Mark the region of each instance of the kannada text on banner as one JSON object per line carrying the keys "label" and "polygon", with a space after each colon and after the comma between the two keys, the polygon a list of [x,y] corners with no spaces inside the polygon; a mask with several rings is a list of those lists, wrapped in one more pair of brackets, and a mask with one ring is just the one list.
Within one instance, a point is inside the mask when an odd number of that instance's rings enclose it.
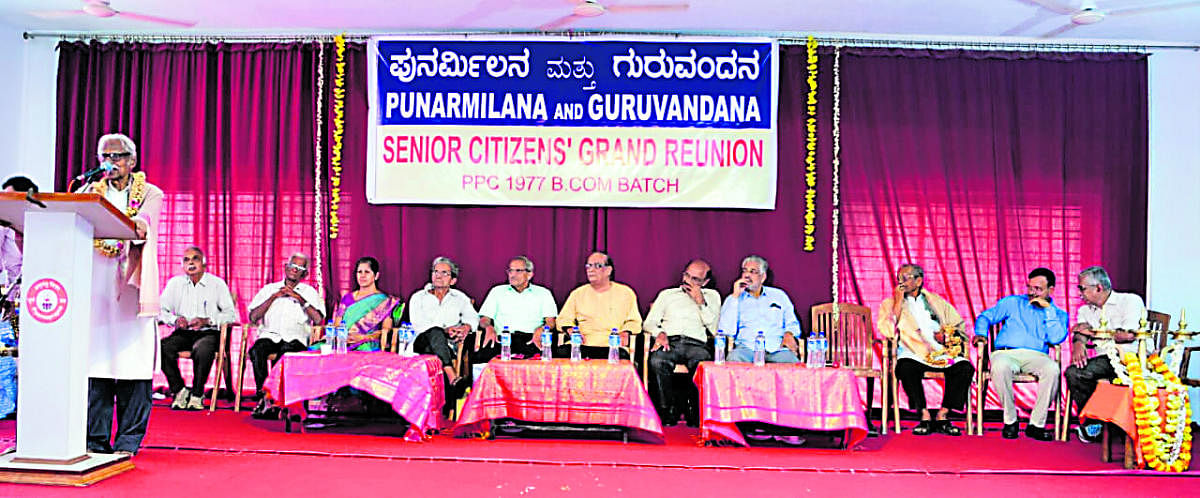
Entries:
{"label": "kannada text on banner", "polygon": [[776,121],[777,45],[766,39],[576,40],[518,39],[483,40],[413,39],[377,37],[369,43],[371,83],[367,193],[371,203],[409,203],[498,205],[774,208],[777,170]]}

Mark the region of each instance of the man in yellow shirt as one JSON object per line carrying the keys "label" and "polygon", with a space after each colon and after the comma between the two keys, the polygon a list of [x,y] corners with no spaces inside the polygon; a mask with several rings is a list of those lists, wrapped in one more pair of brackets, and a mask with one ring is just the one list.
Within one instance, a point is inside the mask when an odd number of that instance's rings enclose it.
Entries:
{"label": "man in yellow shirt", "polygon": [[[585,266],[588,283],[577,288],[570,293],[556,320],[558,325],[568,330],[573,326],[578,326],[583,339],[581,354],[584,358],[601,359],[608,358],[608,337],[612,329],[618,329],[624,349],[631,347],[631,333],[642,331],[642,318],[639,311],[635,292],[628,286],[612,280],[614,268],[612,258],[606,254],[598,251],[588,255]],[[570,349],[569,341],[555,351],[555,357],[568,357]],[[624,360],[629,357],[627,351],[622,348],[620,355]]]}

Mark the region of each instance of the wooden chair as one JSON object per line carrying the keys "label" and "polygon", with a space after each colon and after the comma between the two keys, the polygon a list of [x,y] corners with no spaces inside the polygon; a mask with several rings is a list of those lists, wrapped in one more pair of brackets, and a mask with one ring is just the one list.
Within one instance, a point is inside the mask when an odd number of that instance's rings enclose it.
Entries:
{"label": "wooden chair", "polygon": [[1151,344],[1155,345],[1152,349],[1148,348],[1152,352],[1160,351],[1165,348],[1167,343],[1169,326],[1171,318],[1170,314],[1149,310],[1147,313],[1147,326],[1152,335]]}
{"label": "wooden chair", "polygon": [[[854,304],[838,304],[838,313],[836,327],[834,322],[833,303],[815,304],[811,309],[812,333],[824,332],[828,341],[827,362],[831,362],[851,371],[858,377],[867,377],[867,401],[866,412],[869,421],[872,407],[874,381],[877,377],[882,385],[882,406],[880,419],[883,434],[887,433],[889,397],[889,388],[890,348],[884,346],[884,342],[875,337],[871,309],[865,306]],[[883,353],[879,366],[875,366],[876,347]]]}
{"label": "wooden chair", "polygon": [[[257,339],[260,326],[254,325],[242,325],[242,331],[241,338],[243,346],[238,364],[237,381],[238,389],[236,389],[234,408],[235,413],[240,411],[241,406],[242,392],[241,388],[244,384],[244,376],[246,368],[246,364],[249,359],[249,351],[253,343]],[[310,326],[309,343],[319,341],[324,335],[324,326],[320,325]],[[268,364],[273,364],[278,358],[278,354],[272,354],[268,356]]]}
{"label": "wooden chair", "polygon": [[[973,348],[976,353],[976,388],[974,401],[976,421],[974,425],[975,435],[982,436],[984,431],[983,414],[988,381],[990,383],[990,357],[992,353],[996,335],[1001,330],[1003,322],[990,326],[986,342]],[[1068,402],[1064,400],[1067,395],[1066,385],[1063,374],[1060,345],[1052,345],[1050,349],[1050,356],[1060,363],[1059,376],[1059,383],[1060,387],[1057,399],[1053,400],[1050,408],[1054,410],[1055,439],[1059,441],[1067,441],[1067,421],[1068,417],[1065,412]],[[1036,383],[1039,379],[1031,374],[1016,374],[1013,379],[1014,384],[1021,383]]]}
{"label": "wooden chair", "polygon": [[[896,433],[901,432],[899,405],[899,391],[898,380],[895,374],[895,362],[898,358],[898,338],[887,339],[885,346],[890,352],[887,357],[893,359],[889,369],[889,379],[890,383],[893,417]],[[966,406],[966,434],[971,435],[975,433],[975,405],[968,395]],[[923,379],[931,379],[945,381],[945,375],[941,372],[925,372]],[[972,360],[968,351],[968,359],[978,372],[979,364],[977,359]],[[970,348],[968,337],[966,347]]]}

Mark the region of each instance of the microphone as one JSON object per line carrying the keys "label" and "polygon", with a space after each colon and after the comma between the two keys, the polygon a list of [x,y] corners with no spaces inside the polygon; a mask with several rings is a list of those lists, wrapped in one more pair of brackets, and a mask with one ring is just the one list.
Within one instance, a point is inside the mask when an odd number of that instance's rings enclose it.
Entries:
{"label": "microphone", "polygon": [[115,165],[108,161],[104,161],[98,166],[92,169],[85,172],[79,176],[75,177],[75,181],[80,181],[95,174],[99,172],[107,172],[115,168]]}

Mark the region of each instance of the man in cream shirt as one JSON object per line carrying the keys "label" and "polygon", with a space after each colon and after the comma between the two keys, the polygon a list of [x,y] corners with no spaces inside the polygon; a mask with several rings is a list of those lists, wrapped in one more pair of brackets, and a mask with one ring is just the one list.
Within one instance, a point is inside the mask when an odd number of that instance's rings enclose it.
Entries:
{"label": "man in cream shirt", "polygon": [[716,334],[721,303],[719,294],[715,289],[704,288],[711,280],[711,266],[700,258],[689,262],[682,274],[682,284],[665,289],[659,293],[651,307],[642,328],[654,339],[649,358],[651,372],[655,380],[651,383],[655,406],[664,426],[676,425],[678,414],[675,409],[684,404],[678,401],[687,401],[686,419],[691,426],[698,421],[698,392],[692,387],[687,389],[687,400],[678,400],[680,393],[670,388],[675,365],[685,364],[690,372],[694,373],[699,363],[711,359],[711,354],[707,346],[708,337]]}
{"label": "man in cream shirt", "polygon": [[[637,304],[636,294],[630,287],[612,280],[614,269],[613,261],[606,253],[592,252],[584,263],[588,283],[577,288],[570,293],[557,318],[557,324],[562,327],[578,326],[583,339],[580,355],[585,358],[604,359],[608,354],[608,337],[612,329],[618,329],[623,347],[630,347],[631,334],[642,330],[642,319]],[[569,355],[570,347],[568,343],[555,350],[555,356]],[[628,352],[622,348],[620,358],[628,358]]]}

